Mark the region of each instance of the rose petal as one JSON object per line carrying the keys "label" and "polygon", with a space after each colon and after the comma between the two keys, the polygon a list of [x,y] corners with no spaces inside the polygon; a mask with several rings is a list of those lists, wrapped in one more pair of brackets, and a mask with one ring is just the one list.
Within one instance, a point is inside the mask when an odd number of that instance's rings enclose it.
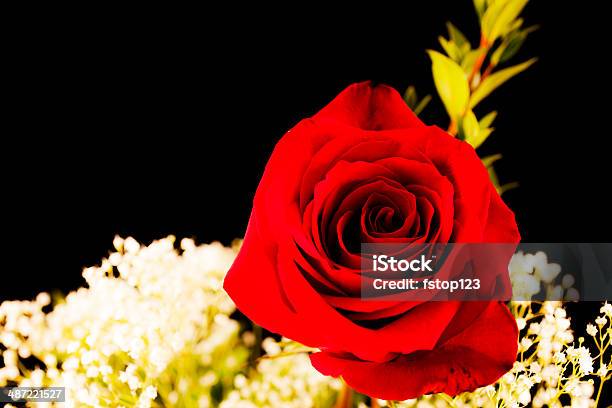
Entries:
{"label": "rose petal", "polygon": [[357,391],[373,397],[389,400],[406,400],[426,394],[443,392],[451,396],[493,383],[511,368],[516,358],[518,332],[513,317],[504,305],[496,302],[490,302],[485,309],[471,325],[435,350],[404,355],[387,362],[373,362],[360,360],[346,353],[321,352],[310,355],[313,366],[322,373],[336,377],[342,376],[349,386]]}
{"label": "rose petal", "polygon": [[368,81],[355,84],[348,87],[318,113],[314,116],[314,120],[328,120],[366,130],[379,130],[420,127],[424,125],[408,107],[397,91],[387,85],[375,85]]}

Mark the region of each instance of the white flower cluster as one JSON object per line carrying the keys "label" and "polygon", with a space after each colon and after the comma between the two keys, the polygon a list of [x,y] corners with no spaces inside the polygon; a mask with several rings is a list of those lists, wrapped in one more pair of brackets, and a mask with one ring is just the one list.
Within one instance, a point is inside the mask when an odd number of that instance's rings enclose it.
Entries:
{"label": "white flower cluster", "polygon": [[254,372],[248,377],[239,374],[235,379],[235,390],[230,393],[225,401],[221,403],[220,408],[255,408],[259,407],[284,408],[332,407],[338,393],[342,386],[341,380],[325,376],[319,373],[311,366],[307,352],[303,346],[285,339],[278,343],[270,338],[263,340],[262,346],[266,353],[260,360]]}
{"label": "white flower cluster", "polygon": [[579,300],[579,291],[573,287],[576,279],[570,274],[563,275],[561,279],[556,279],[560,276],[561,269],[560,265],[555,263],[549,263],[546,254],[541,251],[531,254],[520,251],[514,254],[509,265],[510,278],[512,283],[513,295],[513,299],[523,301],[532,300],[535,295],[542,294],[545,300],[562,300],[575,301]]}
{"label": "white flower cluster", "polygon": [[[133,239],[114,239],[115,251],[98,267],[86,268],[83,274],[89,286],[71,293],[52,307],[50,296],[42,292],[34,301],[13,301],[0,303],[0,386],[64,386],[67,392],[66,407],[199,407],[244,408],[267,407],[281,408],[340,407],[350,395],[340,380],[321,375],[311,366],[307,353],[313,350],[285,339],[278,342],[268,337],[262,344],[265,353],[253,368],[248,365],[248,356],[258,352],[257,336],[248,331],[240,335],[240,323],[230,317],[236,308],[222,288],[223,278],[237,251],[217,243],[197,246],[190,240],[182,240],[178,250],[172,236],[143,247]],[[513,368],[496,383],[452,398],[442,393],[396,403],[355,395],[354,403],[361,407],[520,407],[530,405],[537,407],[596,407],[605,383],[612,377],[612,305],[605,303],[594,321],[586,326],[587,340],[580,338],[576,344],[562,302],[511,302],[521,334],[518,359]],[[510,270],[551,286],[561,271],[553,264],[548,264],[545,256],[519,254],[514,259]],[[525,294],[533,294],[537,285],[521,287]],[[561,288],[569,289],[567,275]],[[30,406],[51,406],[31,402]],[[593,343],[595,348],[588,349],[587,343]]]}
{"label": "white flower cluster", "polygon": [[[534,321],[528,325],[519,345],[520,360],[513,370],[516,380],[527,379],[520,390],[514,390],[509,386],[510,394],[519,392],[525,397],[517,401],[521,407],[531,402],[533,407],[551,406],[562,406],[560,401],[564,395],[570,398],[573,407],[585,407],[592,406],[594,402],[591,398],[593,391],[593,383],[586,378],[592,373],[592,361],[589,350],[584,347],[574,348],[574,337],[570,327],[570,322],[560,302],[544,302],[539,309],[535,310],[535,304],[515,304],[515,311],[518,316],[517,321],[519,328],[526,322]],[[534,392],[533,401],[529,395]],[[509,373],[504,378],[507,382]],[[571,375],[567,376],[569,370],[571,370]]]}
{"label": "white flower cluster", "polygon": [[[83,275],[89,286],[71,293],[47,315],[41,309],[50,302],[49,295],[42,294],[33,302],[4,302],[0,307],[0,344],[5,350],[2,354],[5,366],[0,369],[0,385],[13,384],[24,386],[65,386],[67,391],[67,407],[93,406],[98,407],[211,406],[211,388],[232,381],[233,376],[242,366],[248,350],[238,347],[239,322],[228,318],[234,310],[234,304],[222,289],[222,281],[237,252],[218,243],[197,246],[190,240],[181,241],[181,253],[174,248],[174,237],[168,237],[143,248],[133,239],[115,238],[115,251],[100,266],[85,269]],[[31,354],[38,358],[45,369],[20,370],[19,357],[28,358]]]}
{"label": "white flower cluster", "polygon": [[518,358],[512,370],[504,375],[497,383],[452,398],[443,394],[436,394],[394,404],[386,401],[378,401],[376,406],[404,408],[413,407],[421,408],[462,407],[510,407],[515,408],[527,406],[540,407],[558,407],[585,408],[596,407],[605,384],[612,376],[612,353],[610,319],[612,315],[612,305],[605,303],[601,309],[602,315],[596,319],[597,327],[591,324],[586,327],[594,339],[596,355],[592,355],[583,338],[579,338],[576,346],[565,310],[561,302],[545,302],[539,305],[534,302],[512,302],[511,307],[517,319],[517,324],[523,333],[520,340]]}

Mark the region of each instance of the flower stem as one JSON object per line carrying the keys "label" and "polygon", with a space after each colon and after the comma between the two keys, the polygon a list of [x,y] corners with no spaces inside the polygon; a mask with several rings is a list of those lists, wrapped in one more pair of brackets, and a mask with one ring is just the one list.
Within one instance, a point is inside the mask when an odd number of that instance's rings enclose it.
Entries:
{"label": "flower stem", "polygon": [[489,63],[487,67],[481,77],[481,81],[488,77],[491,73],[495,67],[492,63]]}
{"label": "flower stem", "polygon": [[481,53],[475,62],[471,72],[468,78],[468,83],[472,91],[478,87],[476,86],[473,87],[473,81],[477,74],[481,71],[482,67],[490,48],[490,46],[487,42],[484,37],[481,37],[481,41],[480,44],[479,49]]}
{"label": "flower stem", "polygon": [[596,397],[594,406],[597,407],[600,399],[603,388],[603,387],[605,380],[602,378],[600,378],[600,383],[598,389],[597,395]]}

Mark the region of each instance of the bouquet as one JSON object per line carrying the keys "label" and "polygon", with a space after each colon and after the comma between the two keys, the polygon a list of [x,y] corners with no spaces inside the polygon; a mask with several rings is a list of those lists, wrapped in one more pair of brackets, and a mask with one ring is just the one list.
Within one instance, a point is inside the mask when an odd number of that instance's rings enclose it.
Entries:
{"label": "bouquet", "polygon": [[[447,35],[439,37],[440,50],[428,50],[436,92],[448,115],[438,126],[427,126],[419,117],[434,97],[419,98],[413,86],[401,93],[383,84],[364,82],[351,85],[314,116],[301,121],[278,142],[259,184],[245,237],[228,247],[219,243],[201,244],[171,236],[144,245],[129,237],[115,237],[112,252],[99,265],[83,269],[86,286],[66,295],[41,293],[32,301],[4,301],[0,306],[0,385],[8,397],[24,389],[64,389],[62,400],[43,402],[19,395],[6,405],[89,407],[334,407],[445,407],[598,406],[612,373],[612,305],[605,301],[589,323],[577,326],[568,315],[568,302],[581,299],[572,272],[549,260],[545,252],[513,252],[520,239],[514,215],[500,196],[517,183],[500,183],[494,168],[501,154],[480,157],[477,149],[493,134],[496,111],[480,112],[478,104],[504,83],[536,63],[534,59],[517,63],[513,60],[534,27],[526,27],[520,15],[528,0],[473,0],[480,24],[480,37],[475,44],[450,22]],[[376,275],[363,268],[367,245],[388,245],[421,257],[405,264],[413,272],[424,272],[439,254],[437,245],[488,244],[499,251],[491,264],[476,256],[468,278],[461,278],[461,291],[478,283],[477,291],[494,290],[495,296],[483,299],[436,298],[451,287],[437,281],[433,298],[364,297],[363,285],[376,285]],[[457,251],[444,260],[462,261]],[[390,264],[375,256],[374,266]],[[454,277],[457,270],[442,270]],[[545,293],[544,302],[533,298]]]}

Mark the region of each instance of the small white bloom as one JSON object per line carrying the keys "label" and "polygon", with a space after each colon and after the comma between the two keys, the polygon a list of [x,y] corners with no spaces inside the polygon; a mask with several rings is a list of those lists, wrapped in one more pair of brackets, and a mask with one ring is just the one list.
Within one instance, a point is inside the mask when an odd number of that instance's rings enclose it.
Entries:
{"label": "small white bloom", "polygon": [[542,280],[547,283],[551,283],[559,274],[561,270],[560,265],[554,263],[547,265],[541,269],[536,269],[536,274],[540,276]]}
{"label": "small white bloom", "polygon": [[601,365],[597,371],[597,375],[601,377],[605,377],[607,374],[609,370],[608,369],[605,365]]}
{"label": "small white bloom", "polygon": [[604,326],[605,325],[607,321],[605,316],[600,316],[595,319],[595,323],[600,327]]}
{"label": "small white bloom", "polygon": [[157,397],[157,388],[154,386],[150,385],[146,387],[142,395],[146,398],[153,400]]}
{"label": "small white bloom", "polygon": [[523,337],[525,338],[522,338],[520,343],[522,347],[523,350],[527,350],[528,349],[533,345],[533,341],[527,337]]}
{"label": "small white bloom", "polygon": [[123,245],[127,253],[133,253],[131,254],[138,252],[140,248],[140,244],[133,238],[132,237],[128,237],[123,243]]}
{"label": "small white bloom", "polygon": [[587,333],[592,336],[596,336],[598,332],[597,327],[592,324],[587,324],[586,329]]}
{"label": "small white bloom", "polygon": [[562,364],[566,362],[567,360],[565,353],[561,352],[557,352],[553,357],[554,362],[558,364]]}
{"label": "small white bloom", "polygon": [[39,293],[36,298],[36,302],[42,306],[46,306],[50,304],[51,300],[51,298],[49,294],[45,292],[41,292],[43,293]]}

